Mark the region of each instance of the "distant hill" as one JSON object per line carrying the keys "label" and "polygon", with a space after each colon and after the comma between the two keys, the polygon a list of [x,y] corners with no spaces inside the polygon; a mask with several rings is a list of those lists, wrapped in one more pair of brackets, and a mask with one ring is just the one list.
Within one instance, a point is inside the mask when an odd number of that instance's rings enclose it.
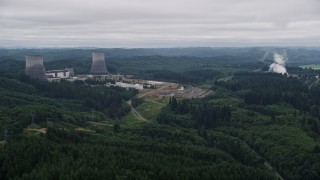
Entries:
{"label": "distant hill", "polygon": [[317,57],[320,57],[320,48],[300,47],[293,48],[291,47],[259,47],[237,48],[215,48],[203,47],[193,48],[136,48],[132,49],[118,48],[91,48],[93,49],[87,48],[82,49],[76,48],[65,48],[61,49],[55,48],[33,49],[0,49],[0,59],[9,59],[24,60],[24,55],[34,55],[32,54],[42,55],[45,57],[45,61],[50,61],[66,59],[77,60],[87,60],[91,59],[91,53],[96,51],[101,52],[105,52],[106,58],[123,57],[150,56],[177,56],[200,57],[209,57],[228,56],[249,57],[254,58],[258,60],[263,56],[266,51],[270,51],[286,49],[289,59],[289,63],[303,62],[307,63],[316,61],[320,61]]}
{"label": "distant hill", "polygon": [[0,73],[20,73],[24,72],[25,65],[24,60],[26,55],[31,55],[35,54],[44,56],[44,62],[47,70],[58,69],[74,66],[76,73],[88,73],[91,65],[91,52],[104,52],[106,55],[107,67],[110,73],[126,73],[135,75],[140,74],[144,70],[153,70],[157,69],[166,70],[179,71],[196,68],[213,68],[217,65],[228,67],[233,66],[237,66],[243,63],[250,64],[257,64],[267,52],[271,52],[264,61],[264,64],[267,68],[273,61],[273,57],[272,52],[285,50],[288,57],[287,66],[299,66],[309,64],[320,64],[320,48],[300,47],[265,47],[231,48],[217,48],[199,47],[197,48],[146,48],[126,49],[122,48],[104,49],[106,48],[94,49],[86,48],[84,49],[74,48],[54,49],[56,48],[32,49],[0,49]]}

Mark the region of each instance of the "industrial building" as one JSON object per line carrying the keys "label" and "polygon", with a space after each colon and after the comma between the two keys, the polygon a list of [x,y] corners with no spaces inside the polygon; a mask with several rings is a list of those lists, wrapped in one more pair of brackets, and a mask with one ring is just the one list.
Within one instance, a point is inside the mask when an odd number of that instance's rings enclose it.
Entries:
{"label": "industrial building", "polygon": [[133,88],[139,90],[143,90],[144,89],[142,84],[131,84],[120,82],[116,82],[116,86],[122,87],[125,88]]}
{"label": "industrial building", "polygon": [[92,62],[91,71],[89,71],[93,74],[108,74],[108,73],[105,61],[105,57],[104,53],[92,53]]}
{"label": "industrial building", "polygon": [[43,57],[41,56],[36,55],[32,55],[30,56],[25,56],[26,62],[26,69],[25,71],[26,75],[27,75],[33,78],[40,79],[46,79],[45,68],[43,62]]}
{"label": "industrial building", "polygon": [[74,76],[74,72],[73,68],[65,68],[67,69],[58,70],[54,70],[46,71],[46,77],[49,78],[68,78]]}

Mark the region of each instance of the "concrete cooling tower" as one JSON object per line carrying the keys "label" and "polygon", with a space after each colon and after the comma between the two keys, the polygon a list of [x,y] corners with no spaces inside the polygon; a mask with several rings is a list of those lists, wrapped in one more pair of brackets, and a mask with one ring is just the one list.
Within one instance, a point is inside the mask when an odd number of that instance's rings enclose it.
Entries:
{"label": "concrete cooling tower", "polygon": [[26,72],[25,70],[26,75],[27,75],[33,78],[42,79],[46,79],[45,70],[45,68],[43,62],[43,57],[41,56],[36,56],[32,55],[34,56],[26,56]]}
{"label": "concrete cooling tower", "polygon": [[108,72],[106,66],[104,53],[92,53],[92,60],[91,73],[94,74],[108,74]]}

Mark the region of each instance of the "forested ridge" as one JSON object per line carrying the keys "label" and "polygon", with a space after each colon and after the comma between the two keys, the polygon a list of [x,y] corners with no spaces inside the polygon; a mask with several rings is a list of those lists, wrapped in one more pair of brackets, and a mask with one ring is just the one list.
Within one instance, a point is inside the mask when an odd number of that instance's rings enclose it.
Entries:
{"label": "forested ridge", "polygon": [[[215,179],[229,178],[246,179],[273,179],[272,175],[264,169],[262,165],[257,166],[244,165],[239,161],[218,147],[210,147],[193,131],[185,131],[177,130],[166,127],[142,127],[144,128],[125,130],[117,135],[101,136],[62,131],[57,129],[49,129],[45,137],[29,138],[21,138],[0,149],[1,153],[0,158],[2,165],[1,172],[2,178],[8,178],[19,177],[29,179],[57,179],[61,178],[84,179],[108,179],[123,178],[128,179],[132,178],[147,179],[184,179],[188,178]],[[223,137],[223,134],[216,134],[211,137],[216,138]],[[256,164],[254,158],[252,164]],[[11,159],[12,155],[16,158]],[[255,157],[255,153],[251,156]]]}
{"label": "forested ridge", "polygon": [[[98,128],[91,131],[79,131],[62,125],[67,123],[86,128],[88,120],[99,122],[120,117],[127,113],[125,101],[135,95],[136,91],[117,88],[92,87],[85,85],[72,84],[68,82],[52,83],[31,79],[23,75],[18,77],[6,76],[1,77],[0,89],[1,93],[1,139],[7,142],[0,147],[0,179],[62,179],[66,178],[77,179],[113,179],[117,178],[124,179],[136,178],[143,179],[165,179],[169,178],[176,179],[194,178],[209,179],[234,178],[244,179],[248,177],[255,179],[269,179],[274,177],[263,166],[261,159],[244,144],[237,145],[242,148],[244,152],[250,151],[248,162],[240,158],[240,154],[230,151],[231,145],[239,140],[230,138],[228,143],[216,140],[229,137],[222,133],[207,134],[208,138],[203,138],[200,131],[189,129],[176,129],[169,126],[147,125],[131,128],[123,128],[110,130]],[[45,134],[34,135],[26,131],[35,125],[31,125],[32,112],[35,112],[35,124],[45,124],[48,119],[54,123],[55,127],[48,127]],[[116,116],[111,112],[118,109]]]}
{"label": "forested ridge", "polygon": [[303,77],[299,78],[276,74],[268,73],[246,73],[242,72],[235,73],[231,80],[217,80],[212,88],[216,91],[215,95],[202,99],[195,99],[187,100],[171,98],[168,104],[159,115],[157,121],[162,124],[167,124],[173,126],[195,128],[201,133],[202,137],[208,138],[208,132],[215,131],[223,132],[244,142],[254,151],[266,160],[272,164],[285,179],[318,179],[320,176],[319,164],[320,160],[319,108],[318,102],[320,86],[316,84],[310,88],[308,84],[308,79]]}
{"label": "forested ridge", "polygon": [[124,102],[134,96],[137,92],[133,90],[126,90],[122,88],[114,87],[115,88],[93,87],[83,85],[71,84],[70,82],[52,83],[32,79],[24,75],[17,77],[0,77],[0,91],[1,131],[3,136],[4,127],[8,132],[8,134],[13,134],[18,132],[31,123],[31,118],[33,111],[37,117],[35,119],[37,123],[44,122],[48,119],[55,121],[65,121],[77,124],[80,124],[90,119],[94,121],[111,118],[121,117],[130,111],[130,107]]}
{"label": "forested ridge", "polygon": [[[136,94],[133,90],[116,89],[73,84],[67,82],[51,83],[35,80],[22,75],[17,77],[7,76],[1,77],[1,139],[7,142],[0,145],[0,175],[1,179],[106,179],[128,179],[132,178],[147,179],[184,179],[188,178],[215,179],[231,178],[244,179],[271,179],[275,177],[263,167],[263,159],[237,138],[233,138],[224,133],[214,131],[208,132],[192,127],[186,129],[152,124],[148,124],[131,127],[114,127],[110,130],[95,126],[90,128],[88,122],[114,121],[115,118],[123,116],[127,111],[124,101]],[[54,127],[47,127],[46,133],[31,133],[34,126],[31,121],[33,111],[35,115],[35,123],[40,126],[45,125],[48,120],[54,123]],[[117,111],[117,116],[111,113],[112,108],[125,110],[121,112]],[[89,127],[91,131],[80,131],[76,129]],[[84,98],[80,98],[84,93],[86,94]],[[88,98],[93,104],[88,104]],[[240,151],[234,151],[235,146]],[[99,98],[95,98],[99,92]],[[113,104],[109,108],[108,103]]]}

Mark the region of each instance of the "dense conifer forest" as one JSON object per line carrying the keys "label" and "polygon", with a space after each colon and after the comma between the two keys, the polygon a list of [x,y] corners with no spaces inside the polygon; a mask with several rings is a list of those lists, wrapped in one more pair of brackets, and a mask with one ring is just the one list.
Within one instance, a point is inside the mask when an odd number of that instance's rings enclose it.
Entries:
{"label": "dense conifer forest", "polygon": [[[196,98],[186,99],[174,97],[163,98],[156,102],[162,107],[154,120],[140,122],[132,116],[130,101],[132,106],[138,109],[150,103],[147,99],[137,98],[138,90],[102,86],[103,83],[91,80],[70,82],[64,81],[51,83],[30,78],[24,75],[24,62],[19,60],[19,56],[13,56],[9,51],[0,59],[0,179],[269,179],[320,179],[320,85],[316,77],[320,71],[300,68],[292,65],[286,69],[295,77],[265,72],[267,64],[251,60],[256,56],[252,50],[251,58],[241,55],[249,52],[236,51],[231,57],[222,53],[216,57],[169,56],[165,57],[148,53],[144,56],[116,56],[121,50],[115,51],[110,66],[111,72],[126,72],[138,78],[176,82],[186,86],[191,85],[212,90],[212,94],[204,98]],[[73,64],[77,73],[89,73],[90,61],[85,58],[77,60],[69,56],[76,51],[61,51],[68,58],[64,60],[62,54],[58,62],[53,60],[45,63],[48,69],[63,68]],[[47,50],[41,50],[51,58],[56,57]],[[162,49],[161,53],[170,53]],[[1,49],[0,54],[6,52]]]}

